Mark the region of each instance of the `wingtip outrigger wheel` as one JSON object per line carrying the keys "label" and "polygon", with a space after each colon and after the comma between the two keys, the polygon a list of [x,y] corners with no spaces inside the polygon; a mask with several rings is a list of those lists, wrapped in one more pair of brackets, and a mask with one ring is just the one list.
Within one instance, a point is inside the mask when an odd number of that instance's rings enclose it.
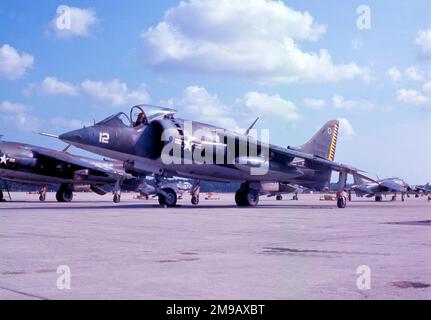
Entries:
{"label": "wingtip outrigger wheel", "polygon": [[194,180],[191,190],[191,203],[194,205],[198,205],[199,203],[200,185],[200,180],[196,179],[197,180]]}
{"label": "wingtip outrigger wheel", "polygon": [[345,208],[347,204],[347,198],[344,194],[347,178],[347,172],[343,171],[342,170],[339,174],[339,177],[337,193],[337,207],[340,208]]}

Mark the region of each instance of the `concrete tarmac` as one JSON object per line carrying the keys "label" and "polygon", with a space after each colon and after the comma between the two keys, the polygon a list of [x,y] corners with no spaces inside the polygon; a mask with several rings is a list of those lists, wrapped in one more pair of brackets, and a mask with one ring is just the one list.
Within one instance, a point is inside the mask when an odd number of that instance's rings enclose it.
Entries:
{"label": "concrete tarmac", "polygon": [[[102,197],[92,194],[76,193],[73,203],[56,203],[54,194],[48,194],[46,203],[40,203],[36,194],[12,193],[13,201],[0,203],[0,299],[431,299],[431,203],[424,197],[419,198],[409,197],[404,203],[387,201],[380,203],[367,199],[353,199],[346,209],[337,209],[334,201],[319,201],[319,195],[299,195],[298,201],[261,198],[259,206],[254,208],[236,208],[232,194],[217,194],[218,200],[204,200],[205,194],[201,194],[200,206],[191,205],[189,196],[185,195],[176,208],[160,208],[155,200],[136,200],[133,194],[123,194],[121,203],[113,204],[111,194]],[[70,289],[66,288],[70,278]]]}

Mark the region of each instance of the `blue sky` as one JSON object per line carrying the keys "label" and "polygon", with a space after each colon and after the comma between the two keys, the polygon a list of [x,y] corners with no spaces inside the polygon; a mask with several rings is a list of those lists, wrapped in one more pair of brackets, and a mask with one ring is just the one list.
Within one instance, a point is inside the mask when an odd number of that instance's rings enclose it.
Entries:
{"label": "blue sky", "polygon": [[[431,5],[430,1],[331,1],[331,6],[323,1],[267,1],[263,0],[211,1],[156,1],[71,1],[63,3],[56,1],[6,1],[0,3],[0,132],[5,139],[61,148],[62,143],[32,134],[33,130],[61,133],[102,118],[120,110],[128,110],[130,105],[145,102],[175,107],[185,117],[233,127],[247,127],[254,117],[261,116],[257,128],[270,128],[271,142],[280,145],[298,145],[303,143],[326,121],[333,118],[343,119],[344,134],[337,147],[336,160],[356,166],[380,177],[401,176],[411,183],[422,183],[431,180],[431,23],[429,16]],[[70,8],[71,28],[59,29],[56,23],[59,14],[55,11],[62,3]],[[357,7],[366,4],[370,10],[370,29],[359,29]]]}

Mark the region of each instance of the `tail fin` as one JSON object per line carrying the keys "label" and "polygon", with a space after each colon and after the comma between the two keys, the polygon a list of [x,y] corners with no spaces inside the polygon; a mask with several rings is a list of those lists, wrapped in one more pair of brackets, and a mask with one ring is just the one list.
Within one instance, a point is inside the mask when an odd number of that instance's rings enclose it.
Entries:
{"label": "tail fin", "polygon": [[307,142],[298,148],[300,151],[314,155],[332,161],[334,160],[336,146],[338,134],[339,126],[339,120],[330,120]]}

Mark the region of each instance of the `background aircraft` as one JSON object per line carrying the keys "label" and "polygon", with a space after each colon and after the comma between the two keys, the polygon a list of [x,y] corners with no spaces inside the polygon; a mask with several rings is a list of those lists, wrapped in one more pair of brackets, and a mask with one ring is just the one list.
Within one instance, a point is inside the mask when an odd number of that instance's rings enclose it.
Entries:
{"label": "background aircraft", "polygon": [[401,193],[402,201],[404,201],[404,195],[408,193],[412,189],[406,182],[401,179],[397,178],[390,178],[378,180],[373,182],[365,181],[359,177],[354,177],[354,185],[351,186],[349,192],[349,198],[353,191],[357,196],[361,197],[365,196],[369,198],[375,197],[375,201],[379,202],[382,201],[382,196],[384,195],[393,194],[392,200],[396,200],[396,195]]}
{"label": "background aircraft", "polygon": [[[7,180],[44,186],[48,184],[61,184],[56,194],[57,201],[62,202],[68,202],[72,200],[73,196],[73,187],[79,185],[90,185],[91,190],[98,194],[102,195],[106,193],[102,187],[106,185],[114,185],[114,202],[120,202],[120,184],[125,188],[136,188],[138,183],[137,179],[131,174],[126,172],[123,168],[122,164],[108,161],[101,161],[83,157],[72,155],[64,151],[58,151],[40,147],[14,142],[0,141],[0,181],[2,179],[7,190]],[[45,198],[46,188],[42,188],[39,199],[44,202]],[[5,199],[2,191],[0,189],[0,200]]]}
{"label": "background aircraft", "polygon": [[[225,182],[241,182],[241,186],[235,195],[235,201],[238,206],[254,206],[258,204],[260,192],[265,191],[266,182],[282,184],[290,183],[317,190],[321,190],[328,186],[333,169],[339,172],[338,198],[337,206],[343,209],[346,205],[346,198],[342,195],[348,174],[360,175],[366,179],[357,169],[333,161],[334,157],[339,124],[337,120],[328,121],[308,142],[297,148],[268,145],[265,155],[265,144],[245,134],[240,134],[199,122],[190,122],[174,117],[175,110],[146,105],[139,105],[131,108],[129,116],[122,112],[115,114],[92,126],[62,134],[59,138],[69,144],[107,157],[124,161],[126,168],[145,174],[153,174],[159,184],[164,178],[175,176],[196,179],[201,179]],[[210,147],[214,155],[222,153],[223,163],[211,162],[198,163],[194,157],[192,163],[182,162],[165,164],[162,153],[167,145],[176,145],[181,148],[179,157],[184,161],[188,154],[196,155],[196,149],[201,150],[204,154]],[[159,203],[171,206],[176,206],[177,194],[172,188],[162,188],[156,183],[156,191],[159,196]],[[266,165],[268,169],[265,174],[256,175],[252,174],[252,169]],[[170,134],[174,134],[169,141],[163,141],[162,136],[169,130]],[[229,155],[229,140],[234,142],[234,153]],[[198,130],[205,131],[205,137],[193,135]],[[256,155],[251,154],[249,150],[258,150]],[[189,123],[192,128],[186,128]]]}

